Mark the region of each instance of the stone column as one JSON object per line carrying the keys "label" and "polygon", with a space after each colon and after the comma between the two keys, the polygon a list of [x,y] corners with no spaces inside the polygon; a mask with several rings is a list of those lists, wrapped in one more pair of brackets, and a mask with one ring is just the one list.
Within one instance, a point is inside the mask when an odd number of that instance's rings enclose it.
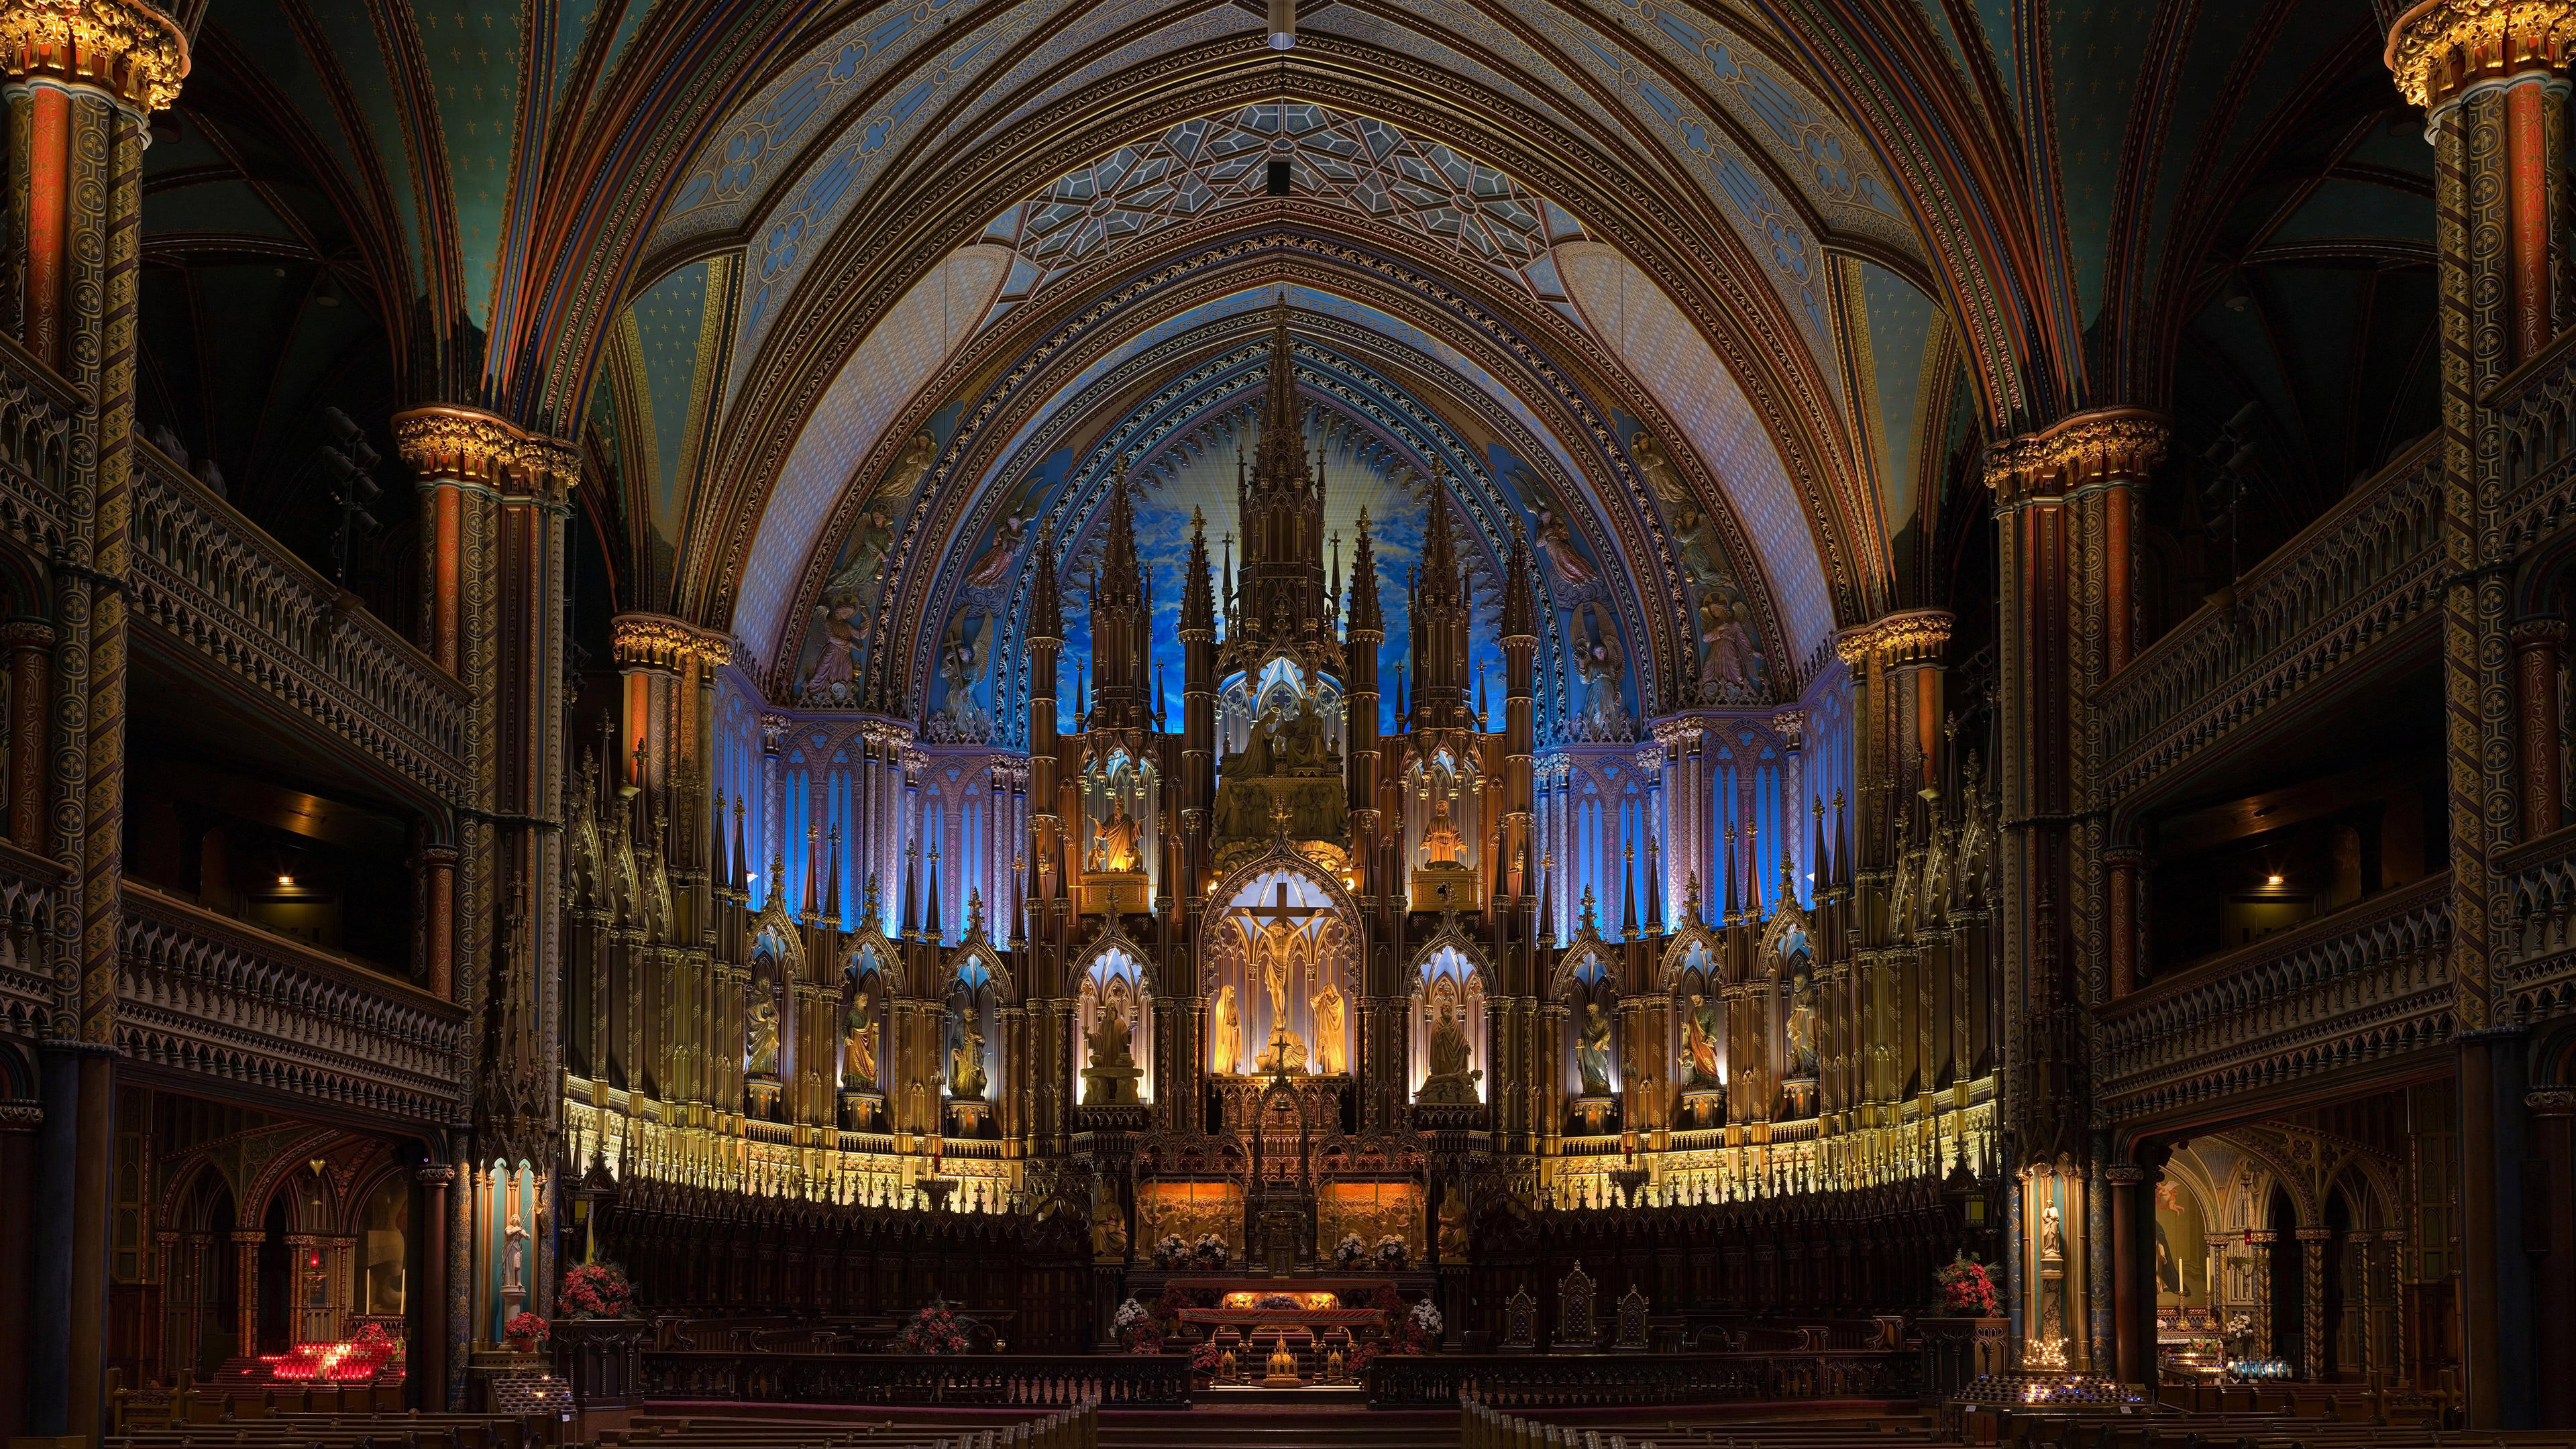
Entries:
{"label": "stone column", "polygon": [[2302,1358],[2299,1368],[2300,1377],[2311,1382],[2323,1380],[2328,1329],[2325,1319],[2326,1257],[2335,1232],[2325,1227],[2298,1228],[2294,1234],[2301,1245],[2302,1296],[2303,1308]]}
{"label": "stone column", "polygon": [[258,1351],[258,1324],[260,1307],[258,1253],[267,1236],[263,1230],[235,1230],[230,1236],[236,1258],[236,1356],[248,1357]]}
{"label": "stone column", "polygon": [[2110,1198],[2114,1348],[2109,1366],[2119,1382],[2153,1384],[2156,1373],[2154,1290],[2150,1252],[2153,1241],[2153,1210],[2147,1172],[2133,1165],[2114,1165],[2104,1172],[2105,1191]]}
{"label": "stone column", "polygon": [[421,1243],[419,1287],[410,1294],[405,1306],[411,1323],[409,1362],[413,1406],[437,1412],[447,1403],[449,1325],[445,1287],[448,1275],[447,1232],[449,1190],[456,1176],[455,1168],[442,1164],[426,1164],[413,1169],[413,1177],[420,1190],[420,1208],[416,1217]]}
{"label": "stone column", "polygon": [[[9,0],[0,6],[0,85],[11,113],[9,240],[24,263],[8,307],[25,348],[91,403],[71,422],[53,572],[51,727],[32,730],[50,753],[51,852],[73,880],[55,899],[52,927],[62,1003],[44,1032],[85,1048],[66,1064],[79,1081],[71,1163],[55,1165],[71,1186],[68,1283],[59,1340],[40,1324],[39,1352],[59,1355],[33,1366],[30,1433],[97,1435],[103,1414],[116,970],[120,938],[128,542],[135,399],[141,160],[149,113],[172,103],[189,66],[187,37],[165,14],[129,0]],[[12,833],[37,834],[12,795]],[[27,667],[13,640],[13,670],[24,683]]]}
{"label": "stone column", "polygon": [[2444,663],[2452,914],[2451,961],[2460,1083],[2461,1344],[2469,1428],[2521,1427],[2531,1420],[2531,1380],[2519,1348],[2530,1340],[2528,1282],[2505,1254],[2521,1229],[2519,1195],[2503,1190],[2520,1144],[2519,1033],[2501,1037],[2493,984],[2495,859],[2523,825],[2515,744],[2515,673],[2508,635],[2512,545],[2502,519],[2508,459],[2487,404],[2499,381],[2543,349],[2567,307],[2558,290],[2569,260],[2564,147],[2565,68],[2576,19],[2571,0],[2423,0],[2391,25],[2385,57],[2403,98],[2427,111],[2426,139],[2434,146],[2443,487]]}
{"label": "stone column", "polygon": [[2518,690],[2519,782],[2522,839],[2531,840],[2559,829],[2563,817],[2562,738],[2559,702],[2559,666],[2567,632],[2566,620],[2550,617],[2522,621],[2512,627]]}

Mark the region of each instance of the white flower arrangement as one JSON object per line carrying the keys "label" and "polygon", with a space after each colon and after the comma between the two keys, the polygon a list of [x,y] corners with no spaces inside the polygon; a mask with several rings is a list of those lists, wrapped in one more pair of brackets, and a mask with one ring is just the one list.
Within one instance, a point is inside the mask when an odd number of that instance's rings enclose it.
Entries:
{"label": "white flower arrangement", "polygon": [[1435,1339],[1442,1333],[1444,1322],[1441,1314],[1430,1300],[1424,1299],[1413,1304],[1410,1314],[1413,1324],[1427,1336]]}
{"label": "white flower arrangement", "polygon": [[1346,1233],[1339,1241],[1334,1250],[1334,1260],[1337,1266],[1347,1269],[1354,1267],[1366,1258],[1368,1250],[1362,1239],[1355,1233]]}
{"label": "white flower arrangement", "polygon": [[1150,1320],[1150,1314],[1135,1297],[1130,1296],[1116,1309],[1113,1320],[1113,1327],[1118,1333],[1123,1333]]}

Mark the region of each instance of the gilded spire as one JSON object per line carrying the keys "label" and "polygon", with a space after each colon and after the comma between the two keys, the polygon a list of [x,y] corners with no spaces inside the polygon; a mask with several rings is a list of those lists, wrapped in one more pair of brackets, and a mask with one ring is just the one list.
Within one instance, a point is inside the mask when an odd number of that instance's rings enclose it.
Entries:
{"label": "gilded spire", "polygon": [[1348,631],[1354,634],[1365,631],[1383,634],[1383,622],[1371,531],[1371,522],[1364,505],[1358,515],[1349,588]]}
{"label": "gilded spire", "polygon": [[1206,633],[1211,637],[1216,626],[1214,589],[1209,556],[1205,544],[1203,515],[1194,507],[1191,523],[1192,529],[1180,613],[1179,627],[1185,638],[1194,631]]}

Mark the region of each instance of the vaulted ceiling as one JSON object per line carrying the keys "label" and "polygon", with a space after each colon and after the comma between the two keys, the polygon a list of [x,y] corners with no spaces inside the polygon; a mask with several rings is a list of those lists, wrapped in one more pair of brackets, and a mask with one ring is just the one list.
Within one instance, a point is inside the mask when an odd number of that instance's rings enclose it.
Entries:
{"label": "vaulted ceiling", "polygon": [[[1260,5],[1199,0],[917,0],[909,5],[751,0],[242,1],[196,16],[196,71],[146,159],[145,419],[230,478],[237,502],[304,547],[325,406],[367,423],[421,400],[469,401],[584,444],[583,551],[608,608],[677,613],[736,633],[772,694],[930,719],[944,704],[935,646],[988,628],[1008,661],[1037,533],[1064,540],[1075,571],[1110,483],[1133,475],[1172,530],[1211,505],[1269,367],[1259,341],[1273,306],[1291,309],[1308,434],[1402,563],[1406,520],[1454,507],[1490,574],[1515,531],[1539,545],[1558,718],[1568,651],[1602,644],[1627,658],[1629,710],[1792,700],[1843,628],[1897,607],[1945,603],[1983,509],[1973,460],[1981,442],[2110,402],[2170,411],[2181,447],[2157,515],[2169,531],[2198,527],[2199,453],[2231,418],[2257,438],[2248,539],[2289,531],[2429,422],[2430,160],[2376,58],[2385,16],[2350,0],[2193,0],[1301,1],[1293,49],[1270,46]],[[1704,647],[1739,627],[1755,646],[1749,668]],[[850,678],[816,663],[855,639]]]}

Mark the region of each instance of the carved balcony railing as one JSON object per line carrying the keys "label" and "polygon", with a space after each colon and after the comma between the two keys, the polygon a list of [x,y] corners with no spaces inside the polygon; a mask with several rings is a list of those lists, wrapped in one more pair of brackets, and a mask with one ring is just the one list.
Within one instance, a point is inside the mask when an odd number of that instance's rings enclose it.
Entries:
{"label": "carved balcony railing", "polygon": [[442,1124],[454,1118],[459,1101],[464,1011],[458,1006],[330,954],[186,903],[129,880],[123,891],[123,945],[119,965],[118,1043],[131,1060],[313,1103],[332,1104],[417,1123]]}
{"label": "carved balcony railing", "polygon": [[0,530],[40,554],[50,554],[62,537],[63,478],[71,463],[71,427],[84,408],[78,392],[12,340],[0,336]]}
{"label": "carved balcony railing", "polygon": [[2448,1041],[2453,1021],[2453,990],[2449,976],[2450,878],[2446,872],[2380,894],[2353,907],[2282,931],[2203,963],[2111,1004],[2098,1013],[2099,1098],[2116,1120],[2147,1116],[2433,1047]]}
{"label": "carved balcony railing", "polygon": [[444,799],[459,799],[465,774],[465,692],[451,675],[157,450],[143,444],[136,492],[131,585],[137,619],[165,631],[178,645]]}
{"label": "carved balcony railing", "polygon": [[1824,1399],[1913,1400],[1919,1383],[1920,1355],[1900,1348],[1771,1352],[1656,1354],[1448,1354],[1376,1357],[1366,1367],[1369,1404],[1377,1409],[1450,1408],[1467,1396],[1496,1408],[1518,1410]]}
{"label": "carved balcony railing", "polygon": [[2504,436],[2503,517],[2506,545],[2516,552],[2558,528],[2576,507],[2576,410],[2576,331],[2569,331],[2503,380],[2490,397],[2489,406]]}
{"label": "carved balcony railing", "polygon": [[0,1027],[21,1035],[41,1034],[58,1003],[61,980],[55,969],[49,918],[56,891],[66,875],[61,865],[0,840],[0,1019]]}
{"label": "carved balcony railing", "polygon": [[646,1349],[642,1356],[638,1398],[792,1403],[953,1405],[1047,1408],[1094,1402],[1108,1409],[1188,1408],[1192,1397],[1189,1358],[1178,1355],[991,1355],[921,1356],[878,1353],[812,1353]]}
{"label": "carved balcony railing", "polygon": [[2495,987],[2511,999],[2525,1018],[2553,1016],[2576,1010],[2576,824],[2505,852],[2496,862],[2502,900],[2496,923]]}
{"label": "carved balcony railing", "polygon": [[2438,613],[2439,600],[2440,448],[2428,437],[2373,475],[2239,581],[2230,603],[2205,605],[2144,651],[2105,686],[2098,698],[2109,756],[2106,790],[2116,800],[2290,697],[2343,670],[2375,642]]}

